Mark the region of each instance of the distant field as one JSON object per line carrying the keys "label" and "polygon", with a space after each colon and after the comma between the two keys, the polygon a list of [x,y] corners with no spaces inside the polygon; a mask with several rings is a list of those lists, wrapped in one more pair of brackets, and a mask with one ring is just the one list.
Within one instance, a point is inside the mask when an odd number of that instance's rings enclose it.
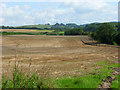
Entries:
{"label": "distant field", "polygon": [[[84,44],[81,40],[88,42],[94,42],[87,36],[81,36],[83,35],[77,36],[50,36],[30,35],[10,35],[6,36],[3,36],[2,39],[2,76],[11,78],[13,74],[13,66],[14,68],[16,61],[20,71],[25,72],[25,74],[35,74],[39,76],[40,78],[48,80],[50,80],[45,78],[48,77],[52,79],[53,79],[51,83],[48,84],[57,88],[72,88],[70,87],[79,88],[97,88],[101,82],[102,86],[105,88],[108,86],[104,86],[107,83],[103,84],[102,83],[103,78],[104,79],[111,76],[111,72],[112,74],[114,69],[116,68],[110,65],[113,64],[117,66],[118,62],[118,48],[114,47],[102,46],[98,45],[96,46],[88,45]],[[111,82],[111,87],[117,87],[117,80],[112,83]],[[12,86],[11,82],[8,81],[8,83],[5,87],[10,87]],[[30,82],[34,83],[31,79],[30,78]],[[23,84],[25,80],[23,78]],[[3,81],[5,84],[7,83]],[[39,81],[33,81],[37,82]]]}
{"label": "distant field", "polygon": [[64,35],[64,31],[60,32],[62,31],[48,30],[43,30],[29,29],[1,29],[2,35]]}
{"label": "distant field", "polygon": [[9,32],[29,32],[34,33],[37,32],[35,33],[42,32],[53,32],[55,30],[41,30],[29,29],[3,29],[0,31],[4,32],[2,31]]}
{"label": "distant field", "polygon": [[52,32],[56,30],[32,30],[30,31],[34,31],[45,32]]}
{"label": "distant field", "polygon": [[44,28],[51,28],[53,26],[51,25],[26,25],[24,26],[15,26],[18,27],[29,28],[33,28],[34,27],[43,29]]}
{"label": "distant field", "polygon": [[[12,36],[3,36],[2,41],[3,41],[2,45],[3,51],[3,65],[6,69],[7,62],[11,61],[12,62],[16,61],[14,59],[14,58],[16,47],[16,45],[20,45],[17,48],[17,55],[19,56],[20,60],[23,60],[23,64],[26,66],[28,63],[28,59],[26,58],[31,58],[32,62],[32,64],[35,68],[39,70],[43,63],[46,63],[48,66],[51,65],[51,69],[54,69],[49,73],[54,73],[53,76],[57,74],[56,73],[57,71],[60,75],[64,73],[68,74],[71,70],[77,74],[76,70],[80,70],[84,71],[83,69],[88,70],[93,68],[91,65],[94,63],[104,61],[116,62],[117,61],[116,57],[118,56],[117,51],[119,49],[112,47],[104,47],[96,46],[84,45],[82,41],[81,43],[81,40],[87,41],[91,41],[88,36],[50,36],[26,35],[16,35]],[[72,75],[74,74],[72,73],[71,73]],[[55,65],[55,69],[54,67]],[[3,73],[5,73],[4,71]],[[34,70],[33,71],[34,73]]]}

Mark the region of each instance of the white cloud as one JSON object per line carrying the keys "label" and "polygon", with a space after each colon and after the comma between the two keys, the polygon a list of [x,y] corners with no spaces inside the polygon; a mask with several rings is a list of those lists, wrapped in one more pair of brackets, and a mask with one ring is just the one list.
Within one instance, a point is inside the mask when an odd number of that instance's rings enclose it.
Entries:
{"label": "white cloud", "polygon": [[[48,23],[52,24],[58,22],[64,22],[68,21],[68,19],[63,17],[67,15],[65,14],[67,14],[71,11],[64,9],[57,9],[49,8],[47,9],[40,10],[38,11],[39,10],[34,10],[33,14],[34,12],[33,17],[34,15],[36,20],[34,21],[39,21],[39,23]],[[38,24],[38,23],[37,22],[37,24]]]}
{"label": "white cloud", "polygon": [[[58,6],[60,8],[49,8],[49,6],[44,8],[40,9],[33,8],[26,4],[26,5],[23,4],[22,6],[18,5],[11,6],[7,6],[7,4],[0,4],[0,11],[1,9],[0,16],[0,23],[1,25],[1,21],[4,25],[18,25],[35,24],[48,23],[53,24],[57,22],[62,23],[66,23],[73,22],[79,24],[94,22],[101,22],[108,21],[117,20],[117,10],[114,5],[112,5],[106,2],[107,0],[106,1],[100,0],[99,1],[97,0],[78,0],[78,2],[73,2],[73,0],[71,0],[71,2],[64,1],[62,0],[63,1],[62,5]],[[116,0],[111,0],[114,1]]]}
{"label": "white cloud", "polygon": [[4,19],[2,18],[0,18],[0,26],[4,21]]}
{"label": "white cloud", "polygon": [[[34,24],[48,23],[52,24],[58,22],[68,22],[68,19],[66,18],[61,18],[65,16],[64,14],[67,14],[68,12],[72,12],[71,11],[64,9],[56,9],[50,8],[38,10],[34,9],[36,10],[31,9],[30,11],[25,11],[25,9],[28,9],[28,5],[25,5],[21,7],[17,5],[9,7],[6,7],[8,6],[4,4],[0,4],[0,6],[3,12],[2,11],[2,15],[1,13],[0,16],[2,19],[0,20],[2,24],[3,23],[5,25],[19,25]],[[71,7],[70,10],[72,10]],[[29,7],[30,9],[30,6]],[[5,20],[2,20],[3,19]]]}
{"label": "white cloud", "polygon": [[65,9],[61,10],[63,9],[59,10],[61,9],[57,10],[56,11],[57,14],[62,14],[66,13],[66,10]]}
{"label": "white cloud", "polygon": [[8,7],[4,4],[0,4],[0,9],[2,10],[0,14],[0,18],[3,18],[1,19],[0,20],[0,22],[5,25],[17,25],[30,24],[34,24],[34,17],[31,17],[30,13],[24,11],[24,9],[22,9],[17,5],[9,7]]}
{"label": "white cloud", "polygon": [[[82,2],[87,1],[85,0],[48,0],[50,1],[46,0],[0,0],[2,2]],[[119,0],[103,0],[105,2],[119,2]],[[92,1],[93,2],[95,0],[87,0],[88,1]],[[98,0],[98,2],[101,1],[101,0]]]}
{"label": "white cloud", "polygon": [[117,16],[118,16],[117,12],[117,8],[114,8],[116,7],[102,0],[92,0],[92,2],[89,0],[85,0],[78,3],[79,2],[64,2],[62,6],[66,8],[70,8],[72,7],[76,13],[76,14],[73,15],[76,17],[73,17],[76,22],[77,20],[77,23],[92,22],[99,22],[112,21],[117,20]]}
{"label": "white cloud", "polygon": [[97,1],[99,0],[92,0],[92,2],[89,0],[85,0],[81,2],[65,2],[63,3],[63,7],[73,7],[74,9],[81,10],[85,10],[83,11],[88,10],[86,11],[91,10],[93,10],[91,11],[96,10],[94,11],[104,9],[107,7],[108,9],[110,6],[106,3],[101,0]]}
{"label": "white cloud", "polygon": [[23,7],[21,8],[26,9],[30,9],[30,6],[28,5],[23,5]]}

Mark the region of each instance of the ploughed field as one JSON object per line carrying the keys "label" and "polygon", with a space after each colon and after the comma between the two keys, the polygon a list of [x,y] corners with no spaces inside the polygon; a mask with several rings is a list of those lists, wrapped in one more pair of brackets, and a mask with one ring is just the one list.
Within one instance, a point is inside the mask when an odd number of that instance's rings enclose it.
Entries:
{"label": "ploughed field", "polygon": [[28,73],[35,73],[39,75],[40,76],[54,77],[59,76],[68,75],[70,76],[75,75],[79,76],[84,74],[87,71],[91,71],[96,68],[99,68],[93,64],[104,61],[112,63],[117,63],[118,53],[118,48],[113,46],[103,45],[88,45],[83,43],[82,41],[87,42],[92,42],[94,41],[87,36],[49,36],[29,35],[16,35],[10,36],[11,35],[6,36],[2,36],[2,71],[3,76],[11,77],[12,75],[13,67],[15,66],[15,62],[16,64],[22,72]]}
{"label": "ploughed field", "polygon": [[33,33],[46,32],[53,32],[55,30],[42,30],[30,29],[1,29],[0,31],[3,32],[20,32],[25,33],[23,32],[28,33]]}

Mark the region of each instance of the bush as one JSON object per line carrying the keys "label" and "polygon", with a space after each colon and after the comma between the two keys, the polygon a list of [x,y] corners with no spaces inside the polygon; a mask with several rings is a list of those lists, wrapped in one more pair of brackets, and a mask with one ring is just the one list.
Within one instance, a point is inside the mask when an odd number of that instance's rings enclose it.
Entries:
{"label": "bush", "polygon": [[58,35],[58,33],[56,32],[48,32],[47,35]]}
{"label": "bush", "polygon": [[81,28],[72,28],[74,29],[66,30],[64,34],[67,35],[83,35],[83,29]]}
{"label": "bush", "polygon": [[108,23],[104,23],[102,24],[98,27],[96,32],[92,33],[91,36],[92,37],[96,40],[100,41],[102,43],[113,44],[115,37],[117,38],[119,37],[116,37],[117,33],[117,29],[113,26]]}
{"label": "bush", "polygon": [[116,43],[120,45],[120,32],[115,36],[114,40]]}

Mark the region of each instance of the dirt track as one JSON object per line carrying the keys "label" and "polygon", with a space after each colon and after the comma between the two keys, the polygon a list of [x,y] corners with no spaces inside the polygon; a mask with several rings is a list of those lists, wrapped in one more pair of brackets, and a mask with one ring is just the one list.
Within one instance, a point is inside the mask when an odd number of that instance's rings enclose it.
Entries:
{"label": "dirt track", "polygon": [[108,61],[112,63],[116,63],[117,62],[118,54],[118,48],[114,47],[107,47],[99,46],[85,45],[82,41],[81,43],[81,39],[85,41],[91,42],[91,40],[86,36],[37,36],[18,35],[14,36],[3,36],[2,39],[2,46],[3,52],[2,50],[3,58],[2,57],[3,65],[3,75],[5,76],[10,76],[12,68],[15,64],[14,65],[15,61],[19,61],[19,64],[23,71],[30,73],[29,72],[29,66],[31,71],[32,72],[36,72],[36,73],[41,75],[46,72],[48,76],[52,76],[69,75],[80,75],[84,73],[84,71],[88,70],[92,70],[92,68],[98,68],[93,65],[93,64],[97,62],[104,61]]}

